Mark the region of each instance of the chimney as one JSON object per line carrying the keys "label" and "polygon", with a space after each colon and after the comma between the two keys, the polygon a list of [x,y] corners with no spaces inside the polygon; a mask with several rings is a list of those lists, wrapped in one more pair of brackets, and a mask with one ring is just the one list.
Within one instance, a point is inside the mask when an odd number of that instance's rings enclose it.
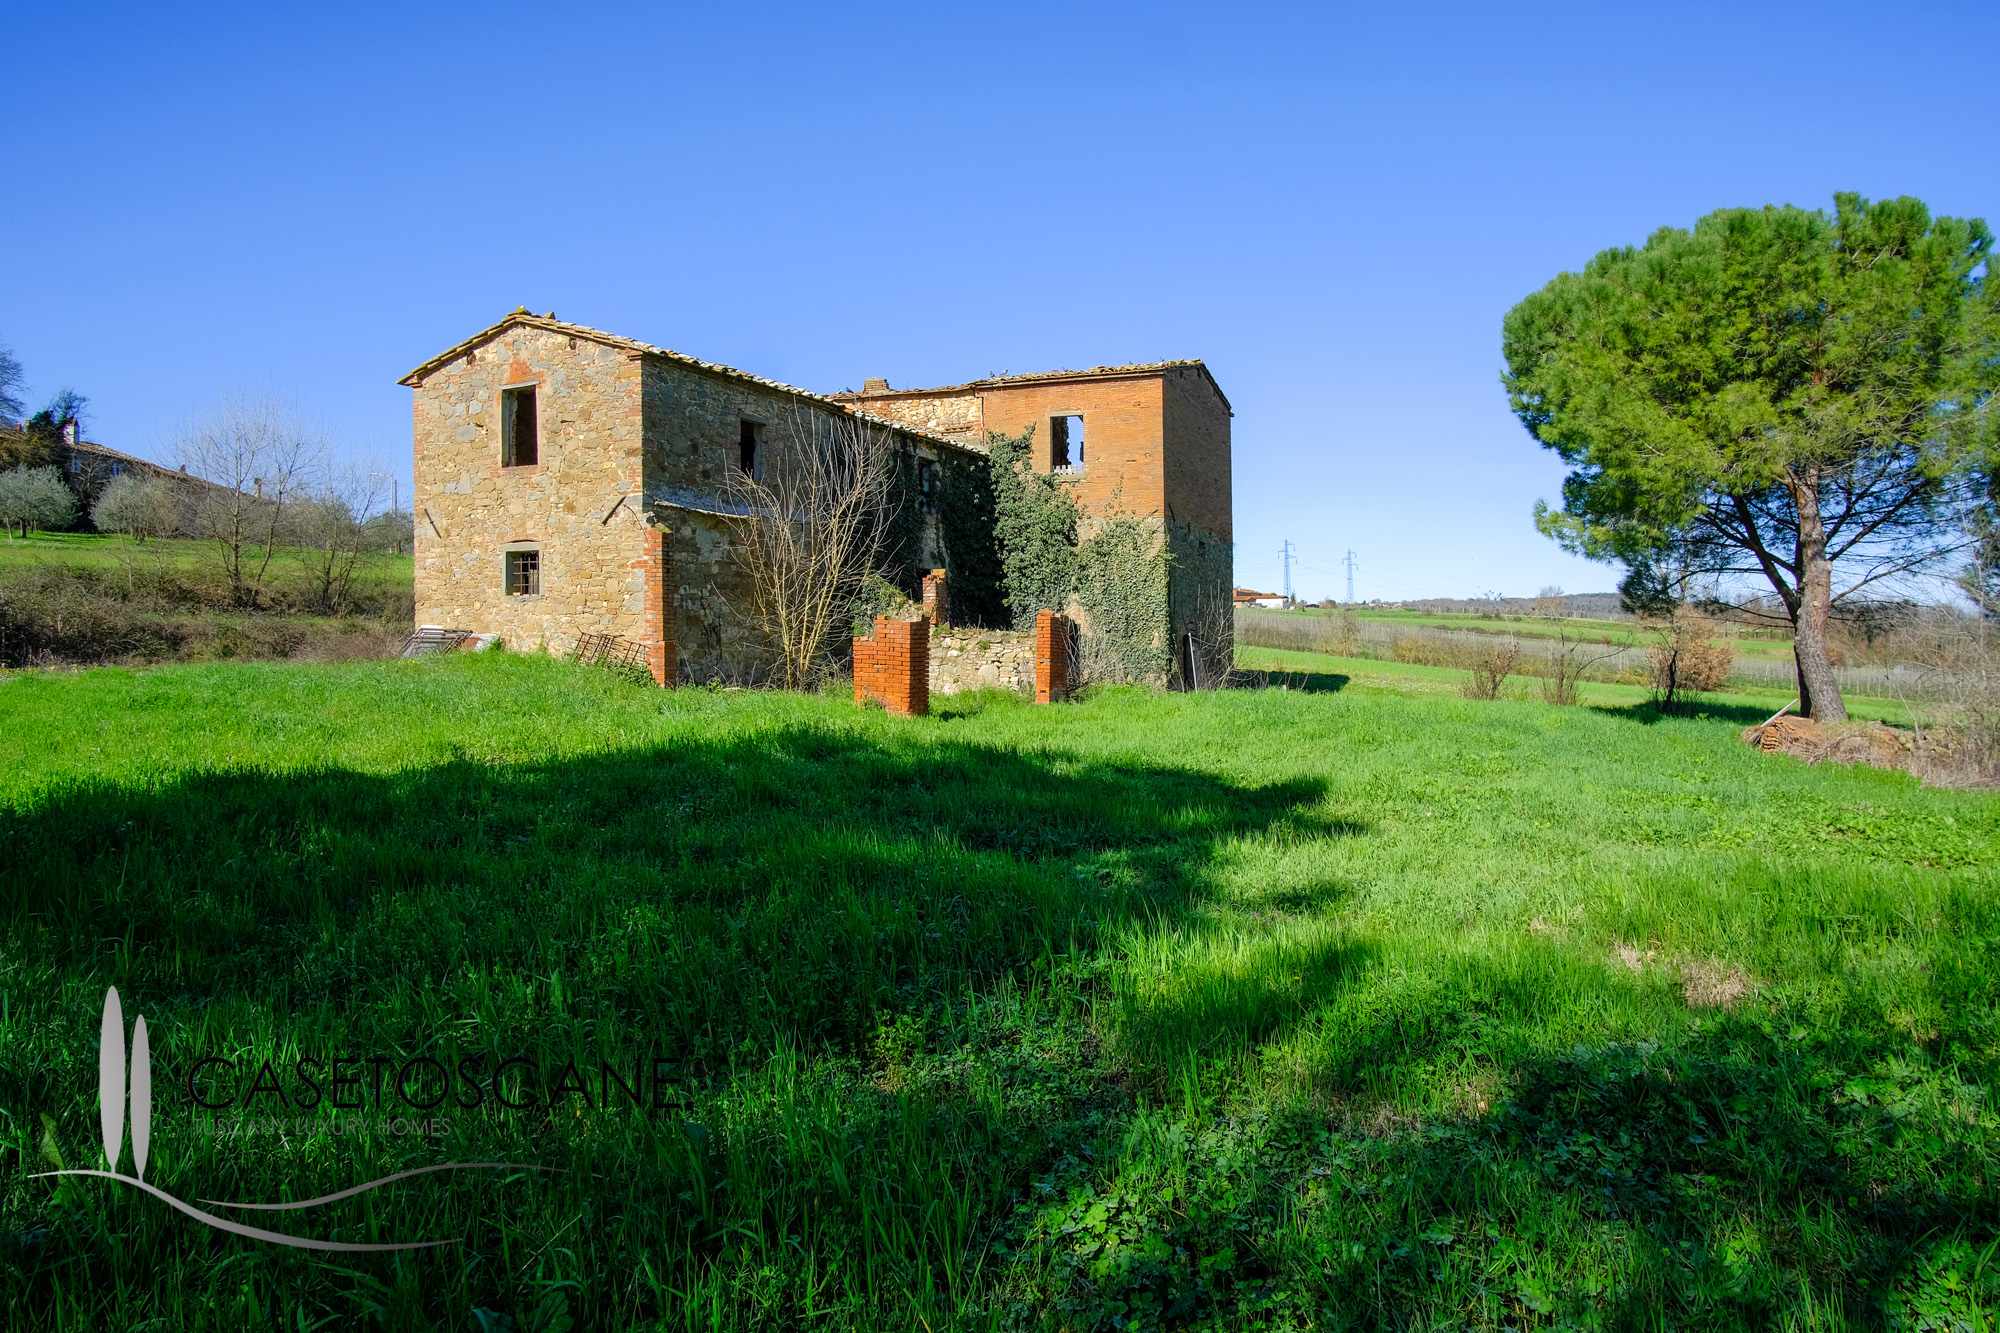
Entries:
{"label": "chimney", "polygon": [[263,496],[263,478],[253,478],[253,483],[256,497],[261,499]]}
{"label": "chimney", "polygon": [[889,384],[885,378],[877,377],[869,377],[864,380],[863,394],[879,394],[889,392]]}

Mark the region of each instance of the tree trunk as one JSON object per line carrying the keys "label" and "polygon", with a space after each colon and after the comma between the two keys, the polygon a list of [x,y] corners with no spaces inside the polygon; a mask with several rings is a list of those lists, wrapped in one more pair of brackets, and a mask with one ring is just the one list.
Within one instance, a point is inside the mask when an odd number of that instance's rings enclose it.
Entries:
{"label": "tree trunk", "polygon": [[1826,639],[1831,603],[1831,565],[1827,556],[1824,526],[1818,503],[1818,469],[1814,468],[1792,478],[1790,488],[1798,518],[1797,562],[1799,595],[1795,617],[1795,658],[1802,715],[1821,722],[1845,721],[1847,714],[1834,673]]}

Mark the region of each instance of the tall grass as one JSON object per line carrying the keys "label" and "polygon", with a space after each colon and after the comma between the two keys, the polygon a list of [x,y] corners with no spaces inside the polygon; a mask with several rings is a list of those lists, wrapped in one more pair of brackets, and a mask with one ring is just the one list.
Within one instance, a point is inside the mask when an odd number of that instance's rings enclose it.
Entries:
{"label": "tall grass", "polygon": [[[1731,723],[1497,701],[1240,692],[1176,697],[1112,691],[1070,708],[961,695],[929,721],[896,720],[830,699],[636,687],[545,659],[496,655],[330,667],[242,665],[17,677],[0,686],[0,1153],[0,1306],[10,1327],[1051,1328],[1827,1324],[1976,1327],[1996,1296],[1993,1107],[2000,802],[1875,771],[1808,768],[1738,746]],[[201,1055],[281,1062],[324,1052],[516,1056],[590,1071],[591,1099],[448,1110],[448,1136],[201,1136],[180,1080]],[[94,1166],[97,1010],[110,983],[152,1030],[161,1093],[149,1178],[183,1198],[298,1199],[431,1161],[502,1161],[563,1169],[397,1187],[285,1220],[312,1234],[392,1240],[464,1235],[457,1247],[333,1259],[226,1238],[107,1182],[25,1180],[52,1162]],[[594,1072],[660,1058],[665,1105],[634,1110]]]}

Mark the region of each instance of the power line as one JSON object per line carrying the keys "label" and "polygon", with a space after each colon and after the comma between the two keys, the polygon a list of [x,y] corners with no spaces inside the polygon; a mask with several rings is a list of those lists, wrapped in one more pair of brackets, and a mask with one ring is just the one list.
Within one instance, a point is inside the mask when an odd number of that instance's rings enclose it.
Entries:
{"label": "power line", "polygon": [[1348,548],[1345,555],[1346,575],[1346,602],[1351,605],[1354,601],[1354,584],[1355,554],[1352,548]]}
{"label": "power line", "polygon": [[1283,595],[1288,606],[1293,600],[1293,586],[1291,568],[1294,559],[1292,542],[1288,539],[1281,544],[1281,560],[1283,564]]}

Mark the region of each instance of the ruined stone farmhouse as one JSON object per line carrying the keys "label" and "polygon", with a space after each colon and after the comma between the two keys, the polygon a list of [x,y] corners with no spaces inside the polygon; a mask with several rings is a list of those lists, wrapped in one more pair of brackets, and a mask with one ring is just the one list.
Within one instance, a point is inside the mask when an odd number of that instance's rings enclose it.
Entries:
{"label": "ruined stone farmhouse", "polygon": [[[1204,606],[1230,604],[1230,405],[1199,360],[995,378],[940,389],[899,391],[870,379],[859,393],[819,394],[655,346],[520,310],[425,362],[399,381],[413,389],[417,622],[497,636],[512,648],[567,653],[587,634],[638,644],[659,681],[757,680],[769,659],[760,628],[745,614],[750,602],[740,555],[748,513],[730,491],[732,468],[755,474],[827,426],[863,424],[894,441],[924,478],[919,506],[940,462],[985,464],[986,432],[1035,433],[1034,468],[1072,486],[1089,515],[1125,514],[1154,526],[1169,551],[1169,619],[1158,632],[1175,646],[1174,684],[1210,673],[1204,648],[1184,638]],[[951,557],[927,512],[916,529],[916,564],[950,571]]]}

